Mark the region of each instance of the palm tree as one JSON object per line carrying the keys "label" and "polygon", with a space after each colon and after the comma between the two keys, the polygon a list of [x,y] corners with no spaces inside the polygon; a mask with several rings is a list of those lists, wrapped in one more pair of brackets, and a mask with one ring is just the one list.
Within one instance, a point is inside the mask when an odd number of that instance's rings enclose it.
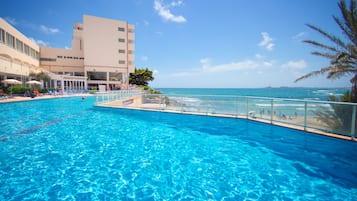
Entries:
{"label": "palm tree", "polygon": [[357,102],[357,0],[351,0],[349,7],[344,0],[340,0],[338,5],[342,14],[342,19],[335,16],[333,16],[334,20],[338,25],[342,32],[346,37],[346,42],[337,37],[328,33],[317,27],[309,24],[307,24],[308,27],[316,31],[331,41],[334,45],[327,45],[311,40],[305,40],[304,42],[312,45],[319,48],[326,50],[325,52],[315,51],[311,53],[314,55],[321,56],[330,59],[330,65],[309,73],[295,80],[295,82],[318,75],[327,73],[327,79],[335,79],[344,76],[348,75],[352,75],[352,79],[350,81],[352,85],[351,92],[351,102]]}
{"label": "palm tree", "polygon": [[43,81],[46,83],[50,82],[51,78],[47,73],[41,71],[40,73],[36,73],[32,72],[29,74],[29,77],[35,78],[36,80]]}
{"label": "palm tree", "polygon": [[148,82],[154,80],[153,73],[152,71],[147,68],[143,69],[136,69],[136,67],[134,73],[130,73],[129,82],[131,84],[142,86],[148,86]]}

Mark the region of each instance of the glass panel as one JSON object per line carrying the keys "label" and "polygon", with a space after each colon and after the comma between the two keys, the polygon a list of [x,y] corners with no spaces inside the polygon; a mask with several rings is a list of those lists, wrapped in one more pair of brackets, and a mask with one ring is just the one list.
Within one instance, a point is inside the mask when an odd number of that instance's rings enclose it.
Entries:
{"label": "glass panel", "polygon": [[109,80],[112,81],[122,81],[122,73],[118,73],[110,72],[109,75]]}
{"label": "glass panel", "polygon": [[87,75],[90,81],[91,80],[106,80],[106,74],[108,73],[104,72],[93,72],[89,71],[88,70]]}
{"label": "glass panel", "polygon": [[352,113],[352,107],[351,105],[320,103],[308,103],[308,107],[307,126],[311,128],[315,128],[326,131],[345,135],[350,136],[351,131]]}

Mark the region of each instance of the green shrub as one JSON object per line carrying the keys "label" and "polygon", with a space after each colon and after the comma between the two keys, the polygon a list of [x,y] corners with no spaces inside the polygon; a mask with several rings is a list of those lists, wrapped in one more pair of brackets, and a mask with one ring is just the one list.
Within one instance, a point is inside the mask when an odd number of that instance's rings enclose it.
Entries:
{"label": "green shrub", "polygon": [[28,91],[33,91],[33,88],[32,87],[18,86],[9,86],[8,89],[8,93],[10,93],[12,87],[12,94],[23,94],[26,92],[24,91],[30,90]]}

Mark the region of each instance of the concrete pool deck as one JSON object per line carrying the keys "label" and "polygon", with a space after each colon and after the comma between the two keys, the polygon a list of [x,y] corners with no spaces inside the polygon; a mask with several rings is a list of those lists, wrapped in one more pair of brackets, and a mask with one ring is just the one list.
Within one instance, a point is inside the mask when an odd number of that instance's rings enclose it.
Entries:
{"label": "concrete pool deck", "polygon": [[0,104],[3,103],[16,102],[27,101],[31,101],[47,99],[59,98],[74,97],[80,97],[84,96],[85,97],[89,96],[93,96],[93,94],[85,93],[83,94],[73,94],[55,95],[44,95],[38,96],[34,98],[29,97],[17,96],[2,98],[0,98]]}

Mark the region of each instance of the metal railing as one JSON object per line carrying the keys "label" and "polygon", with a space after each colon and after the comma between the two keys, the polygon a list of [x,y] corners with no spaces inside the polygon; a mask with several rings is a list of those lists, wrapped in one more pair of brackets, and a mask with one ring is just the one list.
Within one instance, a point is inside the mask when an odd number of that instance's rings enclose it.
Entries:
{"label": "metal railing", "polygon": [[256,97],[245,96],[205,95],[175,95],[153,94],[145,94],[138,90],[119,90],[121,91],[100,92],[96,93],[96,105],[103,103],[112,103],[116,101],[135,96],[141,96],[141,104],[135,107],[139,109],[147,109],[159,111],[167,111],[183,113],[190,113],[202,115],[222,116],[240,118],[252,119],[268,123],[294,126],[304,129],[302,130],[313,129],[344,136],[348,136],[353,139],[357,138],[356,127],[357,104],[352,103],[325,101],[307,100],[278,98]]}
{"label": "metal railing", "polygon": [[115,101],[124,99],[132,97],[141,95],[143,91],[135,89],[130,89],[128,90],[122,90],[110,91],[100,92],[96,92],[95,95],[96,98],[95,105],[109,103]]}

